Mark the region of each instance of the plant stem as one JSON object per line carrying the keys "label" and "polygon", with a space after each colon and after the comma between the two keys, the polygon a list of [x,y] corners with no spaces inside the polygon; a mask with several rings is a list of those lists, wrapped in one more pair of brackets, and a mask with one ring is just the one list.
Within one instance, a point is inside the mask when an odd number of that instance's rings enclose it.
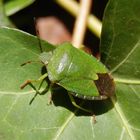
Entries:
{"label": "plant stem", "polygon": [[86,29],[87,19],[88,15],[90,11],[91,4],[91,0],[80,0],[80,8],[78,12],[78,16],[77,16],[73,32],[72,43],[76,48],[80,48],[80,46],[81,46],[83,42]]}
{"label": "plant stem", "polygon": [[[77,16],[78,14],[79,8],[80,8],[78,4],[75,0],[56,0],[56,2],[71,14],[74,16]],[[101,21],[96,17],[93,15],[89,15],[87,21],[87,25],[90,30],[91,31],[99,38],[100,38],[102,25]]]}

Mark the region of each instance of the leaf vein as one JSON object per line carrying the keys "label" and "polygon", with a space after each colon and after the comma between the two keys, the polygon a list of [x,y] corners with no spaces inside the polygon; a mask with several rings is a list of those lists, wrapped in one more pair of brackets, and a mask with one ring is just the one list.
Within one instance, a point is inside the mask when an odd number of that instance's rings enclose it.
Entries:
{"label": "leaf vein", "polygon": [[123,128],[120,136],[120,139],[118,140],[122,140],[124,135],[125,130],[124,126]]}
{"label": "leaf vein", "polygon": [[60,128],[57,132],[54,138],[53,139],[53,140],[57,140],[63,132],[66,127],[71,120],[72,120],[75,115],[79,110],[78,107],[74,112],[69,115],[67,119]]}
{"label": "leaf vein", "polygon": [[136,49],[139,45],[139,43],[140,41],[138,41],[128,54],[127,56],[126,54],[126,56],[116,67],[112,69],[110,73],[112,73],[116,71],[122,64],[124,64],[131,55]]}
{"label": "leaf vein", "polygon": [[13,108],[16,104],[19,98],[19,96],[17,96],[7,111],[6,115],[4,116],[3,120],[7,120],[6,119],[8,115],[12,110]]}
{"label": "leaf vein", "polygon": [[[107,54],[108,58],[107,56],[107,60],[106,58],[104,65],[105,63],[105,66],[109,58],[109,56],[112,50],[115,37],[115,31],[114,24],[114,20],[111,20],[112,26],[112,30],[113,34],[112,38],[113,38],[111,42],[110,48]],[[117,14],[116,13],[116,7],[117,3],[114,7],[114,11],[113,15]],[[111,16],[114,17],[116,16]]]}
{"label": "leaf vein", "polygon": [[135,138],[131,129],[130,128],[127,120],[120,107],[118,103],[116,102],[115,101],[112,97],[111,100],[114,105],[116,111],[122,121],[124,126],[128,133],[131,139],[131,140],[135,140]]}
{"label": "leaf vein", "polygon": [[62,132],[63,132],[65,128],[72,119],[74,117],[74,113],[71,113],[67,119],[60,128],[57,132],[56,135],[53,140],[57,140],[60,136]]}
{"label": "leaf vein", "polygon": [[93,117],[91,117],[90,121],[92,133],[93,140],[95,137],[95,136],[93,124]]}
{"label": "leaf vein", "polygon": [[137,97],[140,99],[140,96],[132,86],[133,85],[129,85],[129,86]]}

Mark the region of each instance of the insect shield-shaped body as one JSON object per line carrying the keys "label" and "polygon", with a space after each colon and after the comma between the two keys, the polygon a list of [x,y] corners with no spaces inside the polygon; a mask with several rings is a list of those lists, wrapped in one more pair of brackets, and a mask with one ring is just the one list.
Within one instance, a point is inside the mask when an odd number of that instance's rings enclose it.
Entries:
{"label": "insect shield-shaped body", "polygon": [[[94,82],[100,79],[98,75],[107,74],[107,70],[104,65],[95,58],[94,57],[87,54],[81,50],[75,48],[69,43],[64,43],[56,48],[52,53],[48,52],[50,53],[45,52],[40,55],[40,58],[42,62],[46,65],[46,68],[48,73],[48,77],[51,83],[54,83],[64,88],[72,94],[80,98],[91,100],[99,100],[106,99],[109,95],[110,97],[110,93],[104,92],[100,93],[101,89],[98,82]],[[102,82],[103,83],[106,81]]]}

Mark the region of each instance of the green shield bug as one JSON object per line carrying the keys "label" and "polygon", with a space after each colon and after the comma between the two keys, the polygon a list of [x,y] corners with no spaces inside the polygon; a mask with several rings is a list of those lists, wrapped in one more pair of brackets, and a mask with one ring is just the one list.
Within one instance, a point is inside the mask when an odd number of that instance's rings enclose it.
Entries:
{"label": "green shield bug", "polygon": [[49,89],[53,87],[54,84],[56,84],[63,88],[67,90],[71,100],[73,104],[74,105],[79,108],[85,111],[89,112],[88,110],[81,107],[77,105],[74,101],[73,96],[75,96],[79,98],[90,100],[103,100],[113,95],[114,91],[114,88],[113,81],[108,74],[108,72],[105,66],[94,57],[86,53],[85,52],[74,47],[69,43],[60,44],[57,48],[50,52],[44,52],[40,54],[40,58],[41,62],[45,65],[47,72],[37,80],[42,82],[47,76],[48,78],[50,83],[45,90],[41,92],[32,84],[33,80],[28,80],[20,87],[23,88],[27,85],[29,85],[34,89],[35,89],[37,94],[41,94],[48,91]]}

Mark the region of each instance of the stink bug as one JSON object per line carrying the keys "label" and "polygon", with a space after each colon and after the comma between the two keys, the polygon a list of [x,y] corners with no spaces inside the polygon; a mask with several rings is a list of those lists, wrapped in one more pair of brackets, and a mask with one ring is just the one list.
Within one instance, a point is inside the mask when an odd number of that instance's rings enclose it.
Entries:
{"label": "stink bug", "polygon": [[[94,57],[74,47],[69,43],[60,44],[57,48],[52,51],[48,52],[44,52],[40,54],[40,58],[41,62],[45,65],[47,71],[44,75],[39,78],[39,81],[43,81],[47,76],[49,80],[49,85],[45,90],[40,93],[38,89],[31,83],[34,81],[30,80],[27,81],[20,87],[23,88],[27,85],[31,86],[35,89],[37,94],[41,94],[52,88],[54,84],[56,84],[66,89],[67,90],[71,100],[74,105],[79,108],[85,111],[89,112],[88,110],[81,107],[77,105],[74,101],[73,96],[75,96],[79,98],[90,100],[102,100],[106,99],[113,94],[114,90],[114,85],[113,88],[106,88],[108,89],[104,91],[104,87],[106,87],[105,82],[109,82],[110,81],[106,79],[112,79],[110,78],[106,78],[102,81],[103,77],[109,77],[107,73],[108,72],[105,66]],[[111,83],[110,86],[112,86]],[[106,75],[104,76],[101,75]]]}

